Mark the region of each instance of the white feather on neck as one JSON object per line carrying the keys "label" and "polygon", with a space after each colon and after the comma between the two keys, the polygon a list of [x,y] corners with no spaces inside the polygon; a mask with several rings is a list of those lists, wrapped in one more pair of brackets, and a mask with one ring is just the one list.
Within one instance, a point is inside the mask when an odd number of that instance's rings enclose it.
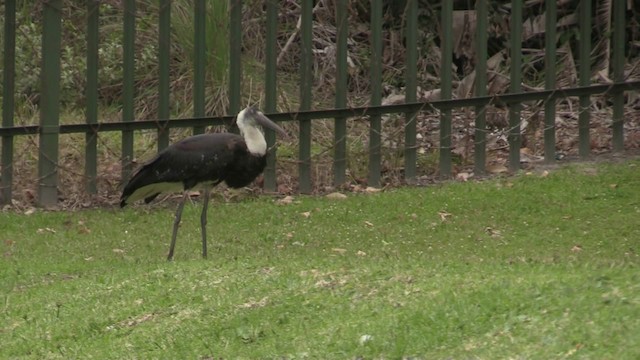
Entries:
{"label": "white feather on neck", "polygon": [[248,149],[250,153],[258,155],[265,155],[266,153],[267,146],[265,138],[263,134],[259,129],[255,127],[250,126],[244,129],[240,129],[244,137]]}
{"label": "white feather on neck", "polygon": [[242,110],[238,116],[237,124],[240,131],[246,143],[248,149],[250,153],[257,155],[266,155],[267,146],[265,138],[260,128],[251,125],[246,123],[245,118],[245,110]]}

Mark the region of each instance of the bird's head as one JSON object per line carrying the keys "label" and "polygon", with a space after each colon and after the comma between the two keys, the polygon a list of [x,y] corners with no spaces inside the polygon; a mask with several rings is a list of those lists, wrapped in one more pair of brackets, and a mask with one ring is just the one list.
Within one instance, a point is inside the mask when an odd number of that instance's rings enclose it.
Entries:
{"label": "bird's head", "polygon": [[249,106],[244,109],[238,114],[236,122],[242,134],[244,134],[250,129],[258,129],[267,128],[271,129],[275,131],[281,135],[286,136],[286,132],[282,128],[272,121],[261,112],[251,106]]}

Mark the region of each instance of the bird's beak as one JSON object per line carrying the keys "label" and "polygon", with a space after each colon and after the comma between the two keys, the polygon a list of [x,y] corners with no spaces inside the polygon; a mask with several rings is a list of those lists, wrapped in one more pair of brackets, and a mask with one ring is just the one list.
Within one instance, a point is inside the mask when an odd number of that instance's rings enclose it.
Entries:
{"label": "bird's beak", "polygon": [[257,123],[264,127],[271,129],[275,131],[279,134],[286,137],[287,135],[285,131],[279,126],[267,117],[262,113],[257,111],[256,115],[256,119]]}

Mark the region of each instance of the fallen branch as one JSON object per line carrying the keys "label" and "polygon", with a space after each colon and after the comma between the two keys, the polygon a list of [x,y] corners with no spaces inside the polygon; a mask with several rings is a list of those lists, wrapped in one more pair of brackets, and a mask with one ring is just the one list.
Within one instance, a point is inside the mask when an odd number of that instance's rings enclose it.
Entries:
{"label": "fallen branch", "polygon": [[[300,31],[301,27],[301,16],[303,15],[300,15],[297,22],[296,27],[294,31],[288,39],[277,58],[276,66],[280,66],[281,61],[285,54],[289,49]],[[312,11],[313,15],[315,13],[319,7],[324,1],[320,0],[314,7]]]}

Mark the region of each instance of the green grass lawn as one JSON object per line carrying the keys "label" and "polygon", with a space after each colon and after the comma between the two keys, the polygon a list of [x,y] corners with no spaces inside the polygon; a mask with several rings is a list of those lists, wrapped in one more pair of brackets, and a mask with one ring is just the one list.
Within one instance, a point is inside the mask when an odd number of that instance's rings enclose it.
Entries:
{"label": "green grass lawn", "polygon": [[200,259],[199,203],[186,206],[173,263],[165,261],[175,209],[161,205],[73,212],[37,212],[31,215],[0,213],[0,358],[160,358],[215,359],[219,358],[352,359],[359,358],[490,359],[513,358],[540,359],[584,358],[601,359],[636,359],[640,357],[640,160],[616,164],[578,164],[542,176],[538,173],[482,182],[453,183],[421,188],[405,188],[372,194],[349,195],[345,200],[298,196],[292,204],[280,205],[270,196],[226,204],[213,202],[209,212],[209,259]]}

